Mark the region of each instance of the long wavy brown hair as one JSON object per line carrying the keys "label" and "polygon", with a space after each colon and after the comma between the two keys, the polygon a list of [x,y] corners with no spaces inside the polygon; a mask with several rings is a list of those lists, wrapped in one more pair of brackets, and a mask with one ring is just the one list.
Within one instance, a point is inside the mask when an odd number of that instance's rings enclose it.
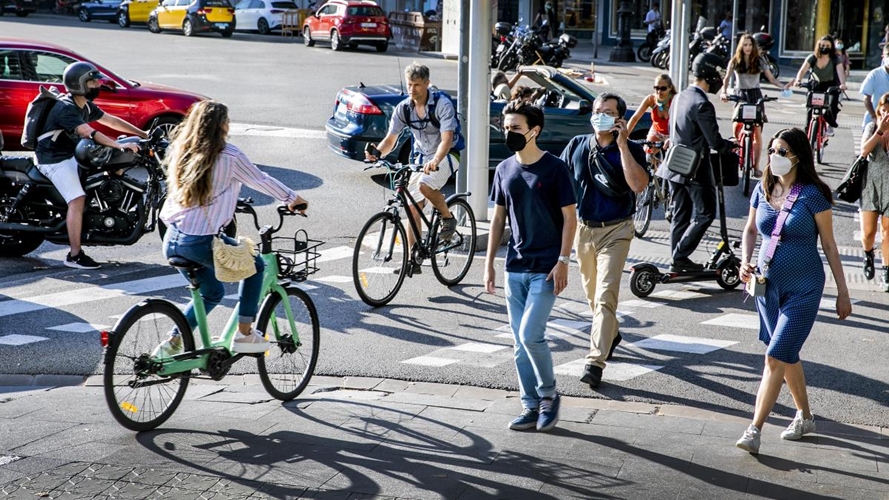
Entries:
{"label": "long wavy brown hair", "polygon": [[[760,67],[761,60],[761,54],[758,45],[752,35],[748,34],[744,34],[740,38],[734,55],[731,62],[737,72],[742,73],[758,74],[764,69]],[[752,52],[747,58],[743,51],[744,42],[749,40],[752,45]]]}
{"label": "long wavy brown hair", "polygon": [[[815,168],[814,155],[806,133],[802,129],[796,128],[785,128],[775,133],[769,142],[770,149],[776,139],[780,139],[787,143],[790,150],[789,153],[796,156],[796,181],[803,185],[813,184],[820,190],[829,203],[833,203],[831,189],[825,182],[821,180]],[[770,164],[768,164],[763,175],[763,188],[767,201],[771,201],[771,193],[774,186],[777,181],[776,176],[772,173]]]}
{"label": "long wavy brown hair", "polygon": [[169,153],[166,158],[168,174],[168,184],[172,198],[183,207],[206,206],[209,202],[211,197],[213,168],[218,157],[226,145],[227,126],[229,122],[227,106],[217,101],[205,100],[193,105],[184,120],[172,133],[173,139]]}

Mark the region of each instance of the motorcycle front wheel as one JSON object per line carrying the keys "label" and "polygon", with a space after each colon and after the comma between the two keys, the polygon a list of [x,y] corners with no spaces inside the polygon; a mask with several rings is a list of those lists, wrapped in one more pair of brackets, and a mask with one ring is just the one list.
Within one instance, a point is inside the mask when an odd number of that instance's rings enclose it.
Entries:
{"label": "motorcycle front wheel", "polygon": [[648,44],[644,44],[639,46],[636,52],[637,57],[643,62],[650,62],[651,56],[651,48]]}

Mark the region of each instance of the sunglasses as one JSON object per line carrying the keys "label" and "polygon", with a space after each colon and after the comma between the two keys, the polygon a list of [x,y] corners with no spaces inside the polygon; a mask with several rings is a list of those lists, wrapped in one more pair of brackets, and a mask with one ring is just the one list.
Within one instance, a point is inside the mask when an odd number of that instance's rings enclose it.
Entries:
{"label": "sunglasses", "polygon": [[653,88],[655,91],[664,92],[668,91],[670,87],[666,86],[653,86]]}
{"label": "sunglasses", "polygon": [[[785,148],[781,147],[776,149],[770,147],[767,151],[769,155],[776,154],[783,157],[787,157],[790,152],[790,151]],[[791,154],[790,155],[791,157],[795,157],[795,155]]]}

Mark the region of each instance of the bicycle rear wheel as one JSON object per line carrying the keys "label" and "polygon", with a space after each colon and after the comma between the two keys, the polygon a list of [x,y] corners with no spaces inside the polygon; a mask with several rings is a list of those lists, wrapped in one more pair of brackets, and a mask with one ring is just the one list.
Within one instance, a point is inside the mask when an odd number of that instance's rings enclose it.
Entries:
{"label": "bicycle rear wheel", "polygon": [[380,212],[370,218],[360,232],[354,248],[352,271],[354,284],[359,295],[364,302],[374,307],[383,306],[393,299],[402,285],[407,272],[407,267],[410,261],[408,253],[404,225],[389,212]]}
{"label": "bicycle rear wheel", "polygon": [[743,194],[747,198],[750,194],[750,178],[752,173],[753,167],[752,165],[754,156],[752,134],[746,134],[744,144],[743,173],[742,171]]}
{"label": "bicycle rear wheel", "polygon": [[654,181],[651,181],[646,187],[644,191],[636,197],[636,210],[634,216],[634,229],[636,237],[643,237],[649,227],[653,211],[654,199],[657,195],[655,192]]}
{"label": "bicycle rear wheel", "polygon": [[263,332],[272,345],[271,349],[258,358],[258,372],[263,385],[270,395],[280,400],[288,401],[299,395],[307,386],[314,372],[320,348],[320,326],[316,309],[312,300],[303,290],[296,288],[286,288],[286,297],[293,319],[293,325],[289,322],[285,302],[280,294],[272,292],[263,303],[257,320],[257,329]]}
{"label": "bicycle rear wheel", "polygon": [[810,121],[808,129],[807,128],[808,135],[813,152],[816,157],[816,164],[820,164],[821,159],[819,149],[819,133],[818,129],[820,124],[818,118],[813,116],[812,120]]}
{"label": "bicycle rear wheel", "polygon": [[461,198],[457,198],[448,203],[448,207],[457,224],[457,231],[448,243],[439,241],[432,260],[432,269],[439,282],[446,286],[454,286],[462,281],[470,269],[476,249],[477,239],[477,229],[474,214],[467,201]]}
{"label": "bicycle rear wheel", "polygon": [[122,426],[135,431],[145,431],[157,427],[170,417],[183,399],[189,381],[190,371],[170,376],[163,376],[156,374],[162,365],[162,358],[152,356],[153,350],[168,338],[171,331],[175,328],[180,332],[184,352],[193,351],[195,347],[191,331],[183,314],[174,304],[161,300],[149,300],[131,307],[118,322],[105,354],[104,391],[106,401],[113,416]]}

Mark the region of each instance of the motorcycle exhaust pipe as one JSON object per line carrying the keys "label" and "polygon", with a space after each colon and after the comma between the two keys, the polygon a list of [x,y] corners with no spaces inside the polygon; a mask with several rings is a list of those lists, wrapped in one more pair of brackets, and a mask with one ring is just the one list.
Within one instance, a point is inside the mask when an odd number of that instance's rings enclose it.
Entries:
{"label": "motorcycle exhaust pipe", "polygon": [[61,231],[65,227],[66,221],[62,220],[52,226],[47,227],[45,226],[36,226],[19,223],[12,223],[6,222],[0,223],[0,232],[40,233],[53,233]]}

